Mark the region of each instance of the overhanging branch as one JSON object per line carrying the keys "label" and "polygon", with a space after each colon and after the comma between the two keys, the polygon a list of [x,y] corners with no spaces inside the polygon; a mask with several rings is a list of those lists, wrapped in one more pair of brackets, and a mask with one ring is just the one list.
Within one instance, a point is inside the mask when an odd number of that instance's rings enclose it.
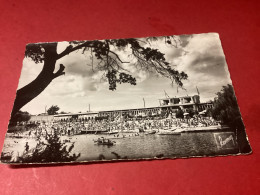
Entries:
{"label": "overhanging branch", "polygon": [[60,64],[60,68],[59,69],[56,73],[52,74],[54,75],[54,78],[58,77],[62,75],[65,75],[65,72],[63,72],[65,68],[66,67],[62,64]]}
{"label": "overhanging branch", "polygon": [[122,61],[116,53],[110,50],[109,52],[115,55],[118,60],[122,63],[129,63],[131,62],[126,62]]}
{"label": "overhanging branch", "polygon": [[85,42],[81,44],[74,47],[71,45],[68,46],[62,53],[58,54],[57,59],[59,59],[67,55],[72,52],[82,48],[85,47],[94,47],[92,46],[93,42],[92,41],[89,41]]}

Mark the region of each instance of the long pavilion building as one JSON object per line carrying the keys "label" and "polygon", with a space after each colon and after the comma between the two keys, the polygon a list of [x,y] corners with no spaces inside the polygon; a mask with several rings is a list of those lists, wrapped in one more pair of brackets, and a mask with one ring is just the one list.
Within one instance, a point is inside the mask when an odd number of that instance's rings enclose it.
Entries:
{"label": "long pavilion building", "polygon": [[200,100],[200,96],[198,95],[192,95],[194,96],[172,97],[171,97],[159,99],[159,106],[155,107],[129,109],[113,110],[93,112],[79,113],[74,113],[62,114],[54,115],[53,118],[55,120],[62,120],[79,119],[90,120],[88,119],[107,118],[113,119],[126,118],[150,117],[156,116],[160,116],[168,114],[171,114],[171,116],[175,117],[177,111],[181,109],[184,113],[185,112],[190,109],[195,110],[193,111],[200,112],[206,110],[213,107],[213,104],[209,102],[207,103],[201,103]]}

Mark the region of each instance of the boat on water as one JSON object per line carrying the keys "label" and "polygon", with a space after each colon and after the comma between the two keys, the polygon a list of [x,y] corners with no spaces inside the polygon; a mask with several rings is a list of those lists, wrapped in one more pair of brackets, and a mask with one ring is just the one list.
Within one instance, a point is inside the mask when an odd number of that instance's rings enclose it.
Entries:
{"label": "boat on water", "polygon": [[231,128],[227,126],[217,125],[213,125],[211,126],[203,126],[191,127],[181,128],[177,129],[177,131],[184,132],[201,132],[206,131],[204,132],[211,131],[217,131],[221,130],[223,131],[228,130]]}
{"label": "boat on water", "polygon": [[111,135],[110,137],[106,137],[106,139],[121,139],[129,137],[130,136],[123,134],[118,134],[120,133],[116,134],[112,135],[114,136]]}
{"label": "boat on water", "polygon": [[145,135],[149,135],[154,134],[157,132],[154,130],[150,130],[152,131],[145,131]]}
{"label": "boat on water", "polygon": [[18,138],[19,139],[23,138],[23,136],[13,136],[14,138]]}
{"label": "boat on water", "polygon": [[178,128],[175,126],[171,127],[165,127],[164,126],[163,131],[174,131]]}
{"label": "boat on water", "polygon": [[118,134],[120,132],[118,130],[115,130],[111,131],[105,132],[105,134],[110,134],[108,135],[114,134]]}
{"label": "boat on water", "polygon": [[20,134],[7,134],[8,137],[13,138],[18,138],[19,139],[24,138],[24,136]]}
{"label": "boat on water", "polygon": [[123,133],[139,133],[141,131],[138,129],[133,129],[131,130],[126,130],[120,131]]}
{"label": "boat on water", "polygon": [[105,143],[98,142],[97,145],[102,145],[113,146],[115,144],[112,142],[103,142]]}
{"label": "boat on water", "polygon": [[98,140],[93,140],[95,144],[99,145],[103,145],[112,146],[117,142],[113,141],[109,140],[111,139],[107,139],[103,137],[101,138],[96,139]]}
{"label": "boat on water", "polygon": [[159,135],[181,135],[181,132],[177,132],[170,130],[162,130],[157,133]]}

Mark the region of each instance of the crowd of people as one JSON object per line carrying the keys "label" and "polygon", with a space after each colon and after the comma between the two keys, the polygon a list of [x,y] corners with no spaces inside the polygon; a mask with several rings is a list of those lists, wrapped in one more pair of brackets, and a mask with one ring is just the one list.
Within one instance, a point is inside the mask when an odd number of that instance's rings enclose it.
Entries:
{"label": "crowd of people", "polygon": [[40,122],[34,122],[37,123],[29,128],[25,128],[28,130],[24,133],[29,137],[33,137],[44,136],[48,134],[52,134],[55,132],[60,135],[74,135],[88,133],[98,134],[100,133],[121,131],[119,132],[127,132],[131,131],[142,132],[149,130],[154,130],[167,129],[189,127],[205,127],[210,126],[219,125],[219,122],[210,117],[196,116],[196,115],[191,118],[173,118],[169,117],[167,118],[153,119],[149,118],[139,119],[133,119],[129,120],[125,119],[114,120],[106,119],[98,120],[92,119],[87,121],[75,119],[70,121],[52,121],[46,122],[42,121]]}

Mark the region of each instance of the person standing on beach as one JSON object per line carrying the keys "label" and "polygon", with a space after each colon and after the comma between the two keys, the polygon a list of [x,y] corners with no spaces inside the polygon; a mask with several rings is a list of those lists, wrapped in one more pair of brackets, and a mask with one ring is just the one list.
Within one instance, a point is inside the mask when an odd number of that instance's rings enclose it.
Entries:
{"label": "person standing on beach", "polygon": [[27,152],[29,151],[29,147],[28,142],[26,142],[25,149],[26,153]]}

